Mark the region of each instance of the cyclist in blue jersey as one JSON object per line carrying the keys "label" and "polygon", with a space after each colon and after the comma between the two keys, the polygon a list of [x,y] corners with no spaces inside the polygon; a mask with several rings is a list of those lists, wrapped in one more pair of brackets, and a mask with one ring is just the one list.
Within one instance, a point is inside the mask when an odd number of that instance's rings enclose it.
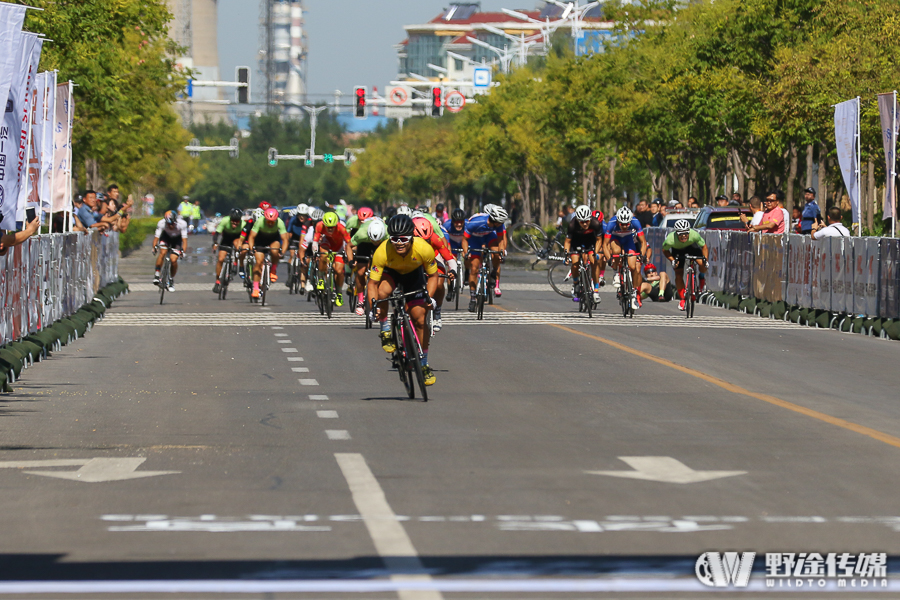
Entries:
{"label": "cyclist in blue jersey", "polygon": [[476,305],[476,289],[478,273],[481,266],[482,257],[480,252],[469,255],[471,250],[487,249],[502,252],[494,262],[495,271],[494,275],[496,283],[494,293],[496,297],[501,297],[501,291],[499,286],[500,264],[505,259],[507,244],[507,236],[505,222],[508,218],[508,213],[501,207],[494,205],[488,205],[485,213],[478,213],[466,221],[464,235],[462,243],[469,275],[470,295],[469,312],[474,312]]}
{"label": "cyclist in blue jersey", "polygon": [[465,212],[461,209],[455,209],[450,218],[443,223],[441,227],[445,237],[449,243],[451,251],[455,253],[462,250],[466,223]]}
{"label": "cyclist in blue jersey", "polygon": [[[612,260],[613,255],[627,255],[628,267],[631,271],[635,289],[639,290],[642,283],[641,270],[638,256],[643,253],[647,261],[651,260],[650,249],[644,237],[643,228],[632,212],[627,206],[622,206],[610,220],[606,228],[604,248],[604,254],[614,270],[618,270],[619,259]],[[642,305],[638,294],[633,300],[633,308],[637,309]],[[617,273],[613,286],[618,288],[620,284]],[[637,248],[641,245],[641,251]]]}

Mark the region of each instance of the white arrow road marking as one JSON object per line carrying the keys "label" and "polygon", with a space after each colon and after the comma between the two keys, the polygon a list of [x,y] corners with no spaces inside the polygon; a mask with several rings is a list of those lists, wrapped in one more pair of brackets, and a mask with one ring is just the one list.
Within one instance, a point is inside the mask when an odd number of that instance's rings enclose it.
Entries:
{"label": "white arrow road marking", "polygon": [[180,471],[149,471],[137,472],[136,470],[147,458],[93,458],[91,459],[76,459],[0,462],[0,468],[27,469],[72,466],[81,466],[77,471],[37,471],[29,470],[24,472],[28,474],[92,483],[126,480],[162,475],[180,473]]}
{"label": "white arrow road marking", "polygon": [[695,471],[681,462],[671,457],[661,456],[646,456],[644,457],[617,457],[636,470],[633,471],[586,471],[586,473],[600,475],[681,484],[693,483],[746,474],[746,471]]}

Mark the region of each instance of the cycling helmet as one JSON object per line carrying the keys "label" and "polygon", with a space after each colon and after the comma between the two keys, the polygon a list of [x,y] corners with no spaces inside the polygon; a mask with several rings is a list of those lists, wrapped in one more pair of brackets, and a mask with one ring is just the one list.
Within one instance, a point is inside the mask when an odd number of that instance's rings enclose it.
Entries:
{"label": "cycling helmet", "polygon": [[678,219],[674,225],[674,229],[676,233],[686,233],[690,231],[691,227],[689,222],[685,219]]}
{"label": "cycling helmet", "polygon": [[258,221],[264,219],[264,211],[262,208],[258,208],[253,210],[253,217],[254,221]]}
{"label": "cycling helmet", "polygon": [[177,214],[173,211],[167,211],[164,216],[165,222],[170,225],[177,223],[178,218]]}
{"label": "cycling helmet", "polygon": [[243,212],[239,209],[235,208],[230,211],[230,219],[233,221],[238,221],[242,220],[243,216]]}
{"label": "cycling helmet", "polygon": [[425,213],[422,211],[417,209],[417,210],[412,211],[411,215],[410,215],[414,220],[417,218],[421,218],[425,216]]}
{"label": "cycling helmet", "polygon": [[418,217],[413,219],[413,221],[415,228],[415,234],[416,236],[426,240],[430,239],[434,233],[433,227],[430,221],[424,217]]}
{"label": "cycling helmet", "polygon": [[318,221],[322,219],[324,214],[323,210],[319,208],[313,208],[310,212],[310,216],[314,221]]}
{"label": "cycling helmet", "polygon": [[451,221],[458,222],[465,221],[466,217],[465,211],[461,209],[455,209],[451,215]]}
{"label": "cycling helmet", "polygon": [[322,221],[325,227],[335,227],[338,225],[339,221],[338,215],[334,212],[329,211],[329,212],[323,214]]}
{"label": "cycling helmet", "polygon": [[397,214],[397,210],[396,208],[392,206],[388,206],[383,213],[384,217],[384,220],[387,221],[396,214]]}
{"label": "cycling helmet", "polygon": [[652,263],[648,263],[644,265],[643,270],[644,272],[651,271],[657,271],[657,270],[656,266]]}
{"label": "cycling helmet", "polygon": [[279,217],[279,213],[277,209],[273,208],[269,208],[264,210],[264,218],[266,222],[275,222]]}
{"label": "cycling helmet", "polygon": [[576,208],[574,213],[575,217],[578,221],[589,221],[592,217],[591,212],[589,207],[585,205],[581,205]]}
{"label": "cycling helmet", "polygon": [[600,210],[596,210],[592,212],[592,217],[602,222],[604,219],[604,213]]}
{"label": "cycling helmet", "polygon": [[484,204],[483,212],[488,213],[490,209],[496,206],[496,205],[490,203],[485,205]]}
{"label": "cycling helmet", "polygon": [[501,223],[505,222],[508,218],[508,214],[506,210],[499,206],[495,205],[491,205],[486,211],[488,215],[492,220],[496,222]]}
{"label": "cycling helmet", "polygon": [[398,215],[404,215],[411,216],[412,214],[412,210],[406,205],[401,205],[401,206],[397,208],[396,213]]}
{"label": "cycling helmet", "polygon": [[363,221],[374,216],[374,213],[372,209],[367,207],[361,207],[357,212],[357,216],[359,221]]}
{"label": "cycling helmet", "polygon": [[258,208],[265,210],[273,206],[267,201],[261,201],[259,204]]}
{"label": "cycling helmet", "polygon": [[297,206],[296,211],[297,209],[297,214],[302,215],[307,215],[309,212],[309,207],[306,203],[302,203]]}
{"label": "cycling helmet", "polygon": [[387,232],[385,222],[377,218],[368,224],[367,235],[372,242],[378,243],[385,239]]}
{"label": "cycling helmet", "polygon": [[397,214],[389,220],[387,229],[390,236],[412,236],[415,231],[415,225],[411,217],[405,214]]}
{"label": "cycling helmet", "polygon": [[616,219],[618,223],[630,223],[634,216],[632,211],[626,206],[622,206],[617,212],[616,215]]}

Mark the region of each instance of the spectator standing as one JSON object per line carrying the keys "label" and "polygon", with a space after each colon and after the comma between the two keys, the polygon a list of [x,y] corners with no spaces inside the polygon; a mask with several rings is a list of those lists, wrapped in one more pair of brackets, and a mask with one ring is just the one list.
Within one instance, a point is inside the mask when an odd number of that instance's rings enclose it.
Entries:
{"label": "spectator standing", "polygon": [[747,231],[776,234],[781,234],[785,232],[785,215],[786,211],[779,207],[778,196],[781,192],[772,191],[766,195],[764,203],[765,210],[759,223],[755,225],[750,225]]}
{"label": "spectator standing", "polygon": [[731,206],[742,206],[743,203],[741,194],[739,192],[735,192],[732,194],[732,198],[729,204]]}
{"label": "spectator standing", "polygon": [[722,195],[718,195],[715,197],[715,201],[718,207],[724,207],[728,206],[729,202],[726,196]]}
{"label": "spectator standing", "polygon": [[191,224],[193,228],[194,233],[197,233],[199,228],[200,222],[203,217],[202,212],[200,208],[199,199],[193,203],[191,216],[192,222]]}
{"label": "spectator standing", "polygon": [[699,202],[697,198],[691,195],[688,199],[688,207],[693,209],[694,208],[701,208]]}
{"label": "spectator standing", "polygon": [[103,231],[110,225],[101,221],[102,217],[98,207],[98,202],[96,192],[92,190],[87,190],[84,195],[84,200],[83,204],[76,214],[82,225],[89,230],[93,228]]}
{"label": "spectator standing", "polygon": [[792,212],[790,232],[793,233],[800,233],[800,227],[802,215],[802,211],[799,206],[794,206]]}
{"label": "spectator standing", "polygon": [[650,212],[648,204],[646,200],[641,200],[638,204],[635,210],[635,216],[641,224],[643,228],[650,226],[654,215]]}
{"label": "spectator standing", "polygon": [[741,213],[740,216],[742,222],[748,227],[758,225],[761,221],[764,213],[762,209],[762,203],[758,196],[752,196],[749,201],[749,205],[752,212],[752,218],[748,219],[745,214]]}
{"label": "spectator standing", "polygon": [[850,232],[842,223],[842,214],[839,207],[833,206],[827,210],[828,225],[826,226],[820,222],[814,223],[812,227],[812,238],[816,240],[823,239],[829,237],[850,237]]}
{"label": "spectator standing", "polygon": [[799,232],[803,234],[811,234],[813,230],[813,225],[817,224],[822,225],[823,221],[820,209],[816,201],[816,194],[814,188],[805,188],[804,195],[805,206],[803,207],[800,222],[800,228]]}
{"label": "spectator standing", "polygon": [[650,213],[652,217],[650,225],[655,227],[661,225],[663,218],[661,211],[662,200],[659,198],[655,198],[650,205]]}

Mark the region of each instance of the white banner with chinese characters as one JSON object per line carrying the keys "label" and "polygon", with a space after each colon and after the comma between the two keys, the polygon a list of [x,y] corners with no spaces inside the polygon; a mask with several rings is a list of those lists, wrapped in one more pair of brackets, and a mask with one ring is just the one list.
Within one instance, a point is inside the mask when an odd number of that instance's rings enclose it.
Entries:
{"label": "white banner with chinese characters", "polygon": [[46,112],[45,103],[48,78],[53,73],[43,72],[36,75],[35,84],[31,96],[31,126],[29,135],[28,158],[26,173],[26,207],[35,209],[36,213],[41,215],[44,209],[45,202],[41,194],[42,176],[45,172],[44,155],[50,149],[45,146]]}
{"label": "white banner with chinese characters", "polygon": [[28,148],[27,143],[30,119],[29,103],[43,41],[35,34],[23,32],[20,37],[20,43],[16,50],[17,58],[3,120],[0,126],[0,161],[6,165],[0,184],[0,209],[4,229],[14,229],[21,197],[23,212],[25,195],[23,187]]}
{"label": "white banner with chinese characters", "polygon": [[896,199],[895,183],[896,149],[898,129],[897,110],[897,91],[878,95],[878,103],[880,115],[884,150],[886,163],[886,182],[883,215],[883,220],[892,219],[895,213]]}
{"label": "white banner with chinese characters", "polygon": [[41,157],[39,195],[43,211],[49,212],[51,208],[50,200],[51,188],[53,180],[53,157],[54,135],[55,109],[57,83],[57,71],[44,72],[45,78],[41,100],[41,144],[42,148]]}
{"label": "white banner with chinese characters", "polygon": [[836,104],[834,118],[837,153],[844,183],[850,199],[852,211],[852,223],[859,223],[860,198],[859,181],[859,165],[857,152],[860,110],[859,112],[859,98]]}
{"label": "white banner with chinese characters", "polygon": [[25,15],[26,7],[5,3],[0,3],[0,106],[5,110],[14,72],[16,68],[17,48],[20,42],[21,33]]}
{"label": "white banner with chinese characters", "polygon": [[53,177],[51,197],[52,211],[56,212],[60,211],[71,212],[72,206],[70,190],[71,168],[71,150],[72,122],[74,107],[73,103],[71,82],[67,82],[56,85],[55,116],[53,123],[54,144],[53,149]]}

